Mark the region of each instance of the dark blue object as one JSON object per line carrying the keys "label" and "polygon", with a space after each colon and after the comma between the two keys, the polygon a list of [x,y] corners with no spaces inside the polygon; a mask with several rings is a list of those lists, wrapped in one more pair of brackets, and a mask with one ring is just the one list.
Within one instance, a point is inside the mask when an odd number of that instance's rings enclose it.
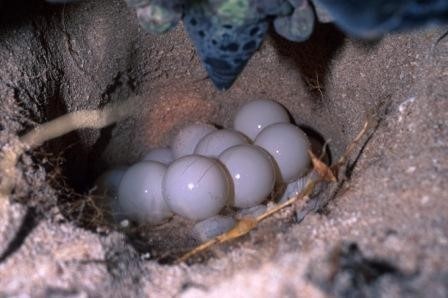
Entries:
{"label": "dark blue object", "polygon": [[342,29],[350,34],[361,37],[369,38],[378,37],[389,32],[406,30],[432,24],[439,24],[448,22],[448,0],[312,0],[327,10],[330,15],[334,18],[335,23],[339,25]]}
{"label": "dark blue object", "polygon": [[231,86],[250,58],[260,46],[267,32],[268,26],[268,21],[261,19],[246,20],[243,24],[231,20],[225,20],[212,16],[204,5],[190,5],[185,8],[184,25],[192,40],[211,80],[218,89],[225,90]]}

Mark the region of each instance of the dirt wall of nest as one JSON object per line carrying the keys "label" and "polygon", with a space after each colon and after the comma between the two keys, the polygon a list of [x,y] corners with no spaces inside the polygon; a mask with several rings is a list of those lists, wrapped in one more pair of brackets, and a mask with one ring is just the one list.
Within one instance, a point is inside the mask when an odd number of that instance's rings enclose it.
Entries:
{"label": "dirt wall of nest", "polygon": [[[4,7],[0,35],[0,143],[3,149],[17,141],[17,137],[36,125],[71,111],[97,108],[135,95],[139,97],[139,113],[110,127],[99,130],[81,130],[45,144],[41,149],[25,154],[17,164],[20,174],[10,198],[0,200],[0,296],[23,294],[46,297],[85,296],[172,296],[195,297],[210,296],[311,297],[363,295],[390,297],[399,296],[447,297],[448,293],[448,200],[448,39],[443,37],[443,28],[390,36],[370,43],[349,39],[331,25],[319,25],[310,41],[300,44],[289,43],[272,34],[253,58],[233,87],[228,92],[217,92],[207,79],[193,48],[181,26],[168,34],[157,36],[146,34],[139,28],[133,13],[120,0],[83,2],[72,6],[56,7],[23,1]],[[188,265],[162,265],[118,232],[108,229],[87,229],[68,218],[59,197],[65,184],[79,192],[85,192],[95,177],[107,167],[134,162],[149,148],[168,144],[170,137],[186,123],[200,120],[230,127],[233,114],[240,104],[252,98],[270,98],[285,104],[298,124],[314,127],[330,144],[333,156],[338,157],[372,111],[383,111],[378,127],[361,151],[349,180],[341,186],[326,206],[297,224],[288,216],[280,214],[262,224],[251,234],[230,244],[213,248],[211,258]]]}

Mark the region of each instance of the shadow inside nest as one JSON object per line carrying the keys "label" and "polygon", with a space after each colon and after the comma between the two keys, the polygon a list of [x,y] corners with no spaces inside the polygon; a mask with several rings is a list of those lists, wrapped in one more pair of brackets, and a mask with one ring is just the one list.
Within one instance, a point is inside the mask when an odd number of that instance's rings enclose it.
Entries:
{"label": "shadow inside nest", "polygon": [[331,24],[326,24],[316,23],[315,31],[307,41],[298,43],[289,41],[276,34],[274,30],[270,32],[274,45],[280,56],[289,61],[291,65],[295,66],[301,75],[301,78],[315,102],[318,104],[325,100],[325,84],[330,68],[332,61],[344,44],[346,37],[337,27]]}

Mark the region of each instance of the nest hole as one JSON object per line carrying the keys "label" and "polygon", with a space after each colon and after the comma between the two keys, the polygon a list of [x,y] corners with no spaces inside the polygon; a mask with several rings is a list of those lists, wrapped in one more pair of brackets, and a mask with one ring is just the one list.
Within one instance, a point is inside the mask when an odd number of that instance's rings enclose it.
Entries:
{"label": "nest hole", "polygon": [[[326,97],[325,80],[331,61],[346,38],[333,25],[318,25],[316,32],[308,42],[297,44],[283,40],[271,32],[268,47],[276,53],[282,62],[272,67],[279,73],[291,67],[299,74],[301,88],[298,92],[306,95],[306,98],[282,91],[277,97],[265,90],[259,93],[256,82],[258,70],[254,67],[248,66],[245,74],[240,76],[241,85],[236,88],[243,89],[244,95],[230,89],[229,95],[232,100],[225,100],[226,94],[217,94],[208,81],[200,80],[195,82],[194,88],[186,91],[197,95],[197,90],[204,90],[200,104],[206,105],[209,100],[215,108],[205,111],[209,118],[202,113],[195,113],[195,105],[191,114],[177,115],[171,112],[169,121],[177,121],[164,137],[155,142],[146,142],[144,146],[136,150],[131,136],[136,135],[130,131],[143,130],[139,126],[145,119],[123,121],[96,131],[87,129],[73,132],[46,144],[44,148],[56,156],[62,157],[63,162],[57,165],[58,169],[57,174],[50,182],[59,194],[58,203],[59,209],[67,219],[83,227],[93,231],[103,231],[104,226],[122,230],[118,225],[111,224],[110,217],[104,211],[91,192],[95,181],[105,170],[121,165],[129,166],[137,161],[149,148],[168,145],[169,140],[176,130],[189,122],[200,120],[214,124],[218,127],[230,127],[231,119],[239,105],[250,99],[261,98],[273,99],[283,104],[290,113],[292,122],[298,124],[312,139],[313,149],[318,157],[329,134],[336,132],[335,143],[330,142],[323,155],[326,163],[331,163],[333,156],[341,152],[357,128],[343,130],[353,119],[339,118],[326,110],[334,103]],[[131,245],[142,254],[148,253],[162,263],[169,263],[177,257],[199,244],[198,240],[194,239],[189,232],[193,223],[175,216],[170,222],[154,227],[132,225],[124,231],[127,235]],[[160,98],[154,99],[150,97],[154,94],[149,86],[138,86],[136,82],[132,89],[127,84],[117,85],[116,94],[112,94],[109,99],[120,100],[120,94],[129,94],[136,90],[149,94],[147,106],[153,106],[152,110],[166,108]],[[45,119],[52,119],[68,112],[66,99],[56,96],[46,110]],[[292,223],[285,220],[276,227],[285,232]],[[178,79],[173,77],[167,82],[159,82],[159,85],[168,86]],[[164,120],[152,125],[151,130],[164,130],[156,124],[162,125]],[[121,150],[110,150],[110,146],[121,143]],[[261,55],[252,59],[263,59],[263,49]],[[176,93],[183,95],[183,89]],[[168,63],[162,59],[158,63]],[[128,67],[140,67],[138,64]],[[174,99],[172,104],[179,104]],[[273,238],[276,232],[272,232]]]}
{"label": "nest hole", "polygon": [[[201,243],[192,233],[194,222],[175,216],[163,224],[154,226],[130,222],[129,226],[123,227],[121,222],[115,221],[109,210],[102,205],[102,198],[94,193],[96,179],[106,170],[116,168],[118,164],[110,164],[104,159],[103,155],[109,144],[113,141],[114,131],[119,123],[97,131],[98,138],[88,149],[83,144],[83,133],[89,133],[76,131],[50,142],[46,146],[53,154],[61,157],[59,176],[54,177],[51,182],[58,191],[59,195],[58,200],[59,209],[67,219],[86,229],[96,232],[100,232],[109,229],[118,230],[126,234],[129,242],[141,255],[149,255],[163,264],[170,264],[184,253]],[[324,137],[313,127],[301,124],[297,124],[309,137],[312,145],[312,149],[317,156],[322,156],[327,165],[331,163],[332,157],[330,148],[326,145]],[[235,215],[237,210],[226,207],[220,214],[229,215]],[[130,157],[122,166],[129,166],[138,161]],[[214,255],[207,253],[198,260],[205,260]],[[281,229],[290,226],[293,222],[281,223]],[[219,128],[227,127],[223,123],[214,125]],[[292,122],[301,116],[291,115]],[[141,148],[140,157],[145,153],[145,148]],[[263,204],[274,203],[272,200],[268,200]]]}

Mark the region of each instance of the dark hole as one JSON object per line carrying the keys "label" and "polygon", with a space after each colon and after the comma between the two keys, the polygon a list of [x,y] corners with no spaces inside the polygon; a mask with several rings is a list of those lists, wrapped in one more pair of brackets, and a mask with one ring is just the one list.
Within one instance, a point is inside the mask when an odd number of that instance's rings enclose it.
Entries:
{"label": "dark hole", "polygon": [[316,156],[318,157],[323,156],[322,161],[329,165],[330,165],[332,161],[332,157],[331,152],[329,147],[327,146],[324,147],[325,143],[325,139],[324,138],[319,132],[312,128],[308,126],[304,125],[299,125],[300,128],[305,132],[309,139],[311,144],[311,149]]}

